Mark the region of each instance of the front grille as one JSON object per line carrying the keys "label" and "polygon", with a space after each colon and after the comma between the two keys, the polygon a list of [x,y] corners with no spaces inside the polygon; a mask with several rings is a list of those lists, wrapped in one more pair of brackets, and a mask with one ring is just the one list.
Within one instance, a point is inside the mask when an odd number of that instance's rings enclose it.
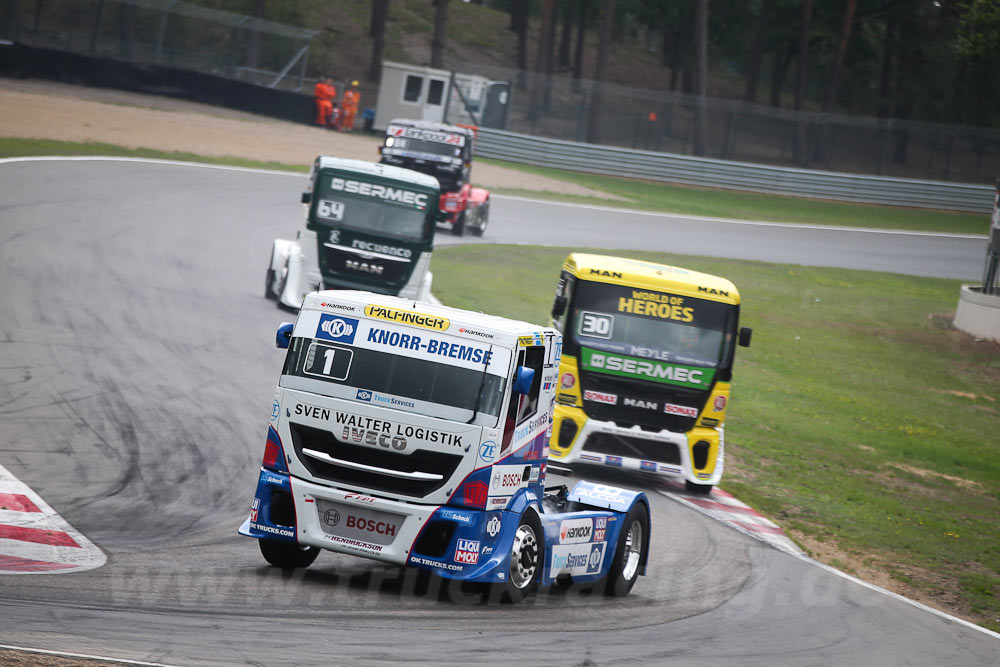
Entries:
{"label": "front grille", "polygon": [[407,281],[412,268],[412,261],[398,261],[376,257],[366,259],[360,254],[329,247],[320,242],[319,247],[319,262],[322,275],[328,279],[344,279],[362,284],[401,285]]}
{"label": "front grille", "polygon": [[[708,397],[709,391],[641,382],[589,372],[581,373],[581,394],[588,390],[618,396],[617,404],[611,405],[596,401],[583,400],[583,408],[588,416],[599,421],[612,422],[620,427],[628,428],[634,425],[644,430],[657,432],[664,429],[676,433],[684,433],[694,427],[697,418],[664,413],[663,405],[669,404],[693,408],[700,411]],[[645,404],[655,403],[655,408],[626,406],[625,401],[626,397],[640,400]]]}
{"label": "front grille", "polygon": [[[332,432],[292,423],[290,428],[294,450],[298,459],[314,477],[334,482],[363,487],[376,491],[381,491],[420,498],[425,497],[438,490],[448,482],[462,461],[461,455],[419,450],[406,454],[391,452],[376,446],[345,443],[336,438]],[[377,472],[352,469],[303,454],[303,448],[322,452],[336,459],[402,472],[420,472],[441,475],[442,480],[420,480],[404,479]]]}
{"label": "front grille", "polygon": [[601,454],[618,456],[670,464],[680,464],[680,453],[676,444],[672,443],[601,432],[595,432],[589,436],[583,446],[583,450]]}

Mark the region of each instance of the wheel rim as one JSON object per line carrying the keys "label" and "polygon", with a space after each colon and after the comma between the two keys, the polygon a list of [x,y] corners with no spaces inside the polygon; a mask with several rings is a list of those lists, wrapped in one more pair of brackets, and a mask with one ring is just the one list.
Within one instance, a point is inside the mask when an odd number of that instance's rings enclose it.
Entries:
{"label": "wheel rim", "polygon": [[529,525],[522,525],[518,527],[513,541],[510,564],[510,583],[519,589],[523,589],[533,580],[537,566],[538,545],[535,533]]}
{"label": "wheel rim", "polygon": [[622,576],[627,581],[633,579],[636,574],[641,559],[642,541],[642,528],[641,523],[634,519],[625,538]]}

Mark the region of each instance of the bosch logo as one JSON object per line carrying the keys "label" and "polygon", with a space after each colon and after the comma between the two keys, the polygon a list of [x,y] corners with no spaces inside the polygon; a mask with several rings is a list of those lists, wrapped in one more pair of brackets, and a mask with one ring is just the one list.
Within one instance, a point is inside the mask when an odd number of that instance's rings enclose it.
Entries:
{"label": "bosch logo", "polygon": [[324,522],[328,525],[332,526],[336,526],[340,523],[341,517],[340,513],[334,509],[328,509],[324,514]]}
{"label": "bosch logo", "polygon": [[341,337],[351,335],[354,331],[354,327],[342,319],[338,318],[325,321],[321,325],[321,330],[329,335],[333,337]]}
{"label": "bosch logo", "polygon": [[516,473],[512,474],[511,473],[503,474],[495,471],[493,478],[493,483],[495,487],[506,488],[519,486],[521,481],[521,475]]}
{"label": "bosch logo", "polygon": [[386,522],[349,515],[348,516],[345,524],[347,528],[354,528],[362,531],[375,533],[380,535],[395,536],[396,532],[396,525]]}

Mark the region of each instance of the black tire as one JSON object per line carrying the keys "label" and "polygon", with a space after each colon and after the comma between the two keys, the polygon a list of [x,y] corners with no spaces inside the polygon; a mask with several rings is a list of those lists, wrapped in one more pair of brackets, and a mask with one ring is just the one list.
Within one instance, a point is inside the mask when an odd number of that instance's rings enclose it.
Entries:
{"label": "black tire", "polygon": [[698,484],[685,479],[685,490],[689,493],[701,495],[709,495],[713,489],[713,485]]}
{"label": "black tire", "polygon": [[274,251],[272,247],[271,257],[266,275],[264,295],[266,299],[276,301],[277,297],[274,293],[273,287],[276,276],[276,271],[272,268],[274,260]]}
{"label": "black tire", "polygon": [[275,540],[265,539],[258,539],[259,545],[262,554],[267,562],[273,566],[284,569],[305,568],[314,562],[319,553],[320,548],[308,546],[303,547],[298,544]]}
{"label": "black tire", "polygon": [[646,542],[649,538],[649,517],[647,508],[642,504],[636,504],[630,510],[625,518],[613,561],[607,576],[605,593],[610,596],[619,597],[627,596],[637,580],[642,559],[646,549]]}
{"label": "black tire", "polygon": [[488,225],[489,207],[489,202],[487,201],[479,208],[478,225],[471,231],[475,236],[482,237]]}
{"label": "black tire", "polygon": [[501,601],[518,603],[537,588],[542,572],[545,549],[544,544],[544,535],[540,521],[533,511],[526,510],[519,523],[512,546],[510,563],[505,582],[494,585]]}
{"label": "black tire", "polygon": [[463,236],[465,231],[466,211],[462,211],[457,217],[455,222],[452,227],[452,233],[457,236]]}

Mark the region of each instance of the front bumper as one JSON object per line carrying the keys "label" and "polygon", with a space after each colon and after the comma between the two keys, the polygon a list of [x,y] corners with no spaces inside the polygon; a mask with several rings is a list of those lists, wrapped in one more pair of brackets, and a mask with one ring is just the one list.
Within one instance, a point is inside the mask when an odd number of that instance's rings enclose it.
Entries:
{"label": "front bumper", "polygon": [[[697,466],[687,433],[677,433],[665,430],[657,432],[645,431],[636,426],[629,428],[619,427],[613,422],[599,421],[588,417],[579,408],[556,407],[549,458],[556,462],[600,465],[687,480],[696,484],[717,485],[723,475],[724,447],[724,431],[722,427],[705,431],[717,433],[718,445],[712,446],[710,455],[700,458]],[[573,438],[564,438],[560,445],[560,436],[566,422],[565,428],[578,431]]]}
{"label": "front bumper", "polygon": [[[445,506],[414,504],[345,491],[262,469],[259,478],[250,516],[239,529],[240,534],[259,539],[275,539],[432,571],[446,578],[484,582],[501,582],[509,568],[509,555],[519,519],[517,514],[505,511],[486,512]],[[283,502],[295,508],[293,513],[283,508]]]}

